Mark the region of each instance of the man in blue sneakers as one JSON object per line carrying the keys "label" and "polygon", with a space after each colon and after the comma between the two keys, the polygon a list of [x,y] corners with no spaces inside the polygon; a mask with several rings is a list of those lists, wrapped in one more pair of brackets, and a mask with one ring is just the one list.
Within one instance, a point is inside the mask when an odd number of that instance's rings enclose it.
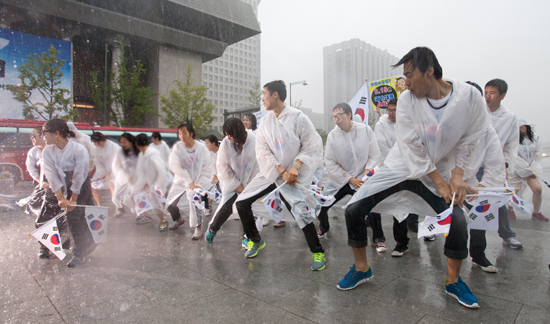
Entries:
{"label": "man in blue sneakers", "polygon": [[396,143],[390,151],[381,169],[359,189],[349,202],[345,212],[349,246],[353,248],[355,263],[345,278],[338,283],[338,288],[344,290],[352,289],[373,278],[373,273],[367,261],[366,248],[368,242],[365,217],[374,208],[384,214],[397,215],[409,212],[426,215],[437,215],[448,208],[452,198],[456,194],[449,234],[446,238],[444,252],[447,257],[447,274],[445,292],[458,300],[460,304],[470,308],[479,308],[479,302],[459,276],[462,260],[468,256],[468,234],[465,216],[461,208],[466,194],[475,194],[475,190],[463,180],[464,171],[480,137],[491,124],[483,99],[477,90],[469,85],[455,80],[442,79],[442,70],[433,51],[425,47],[416,47],[405,55],[394,67],[404,65],[404,73],[408,90],[402,93],[397,104]]}

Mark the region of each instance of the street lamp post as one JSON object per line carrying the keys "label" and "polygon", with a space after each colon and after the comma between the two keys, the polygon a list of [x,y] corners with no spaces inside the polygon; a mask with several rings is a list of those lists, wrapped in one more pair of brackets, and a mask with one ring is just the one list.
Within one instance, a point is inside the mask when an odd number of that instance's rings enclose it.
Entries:
{"label": "street lamp post", "polygon": [[292,99],[291,101],[292,95],[291,97],[292,91],[292,85],[302,84],[302,85],[306,86],[308,85],[306,81],[307,80],[301,80],[303,81],[291,82],[289,85],[289,98],[290,102],[289,105],[292,106]]}
{"label": "street lamp post", "polygon": [[107,92],[108,72],[108,59],[109,45],[116,43],[120,45],[122,44],[118,41],[116,39],[105,44],[105,66],[104,87],[104,109],[103,116],[105,125],[109,124],[108,123],[107,120]]}

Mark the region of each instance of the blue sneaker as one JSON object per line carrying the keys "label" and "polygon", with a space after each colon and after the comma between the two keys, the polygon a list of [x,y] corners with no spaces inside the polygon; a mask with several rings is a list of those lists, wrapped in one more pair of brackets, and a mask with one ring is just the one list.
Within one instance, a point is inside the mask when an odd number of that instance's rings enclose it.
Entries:
{"label": "blue sneaker", "polygon": [[338,283],[337,288],[341,290],[350,290],[356,288],[357,286],[370,280],[373,278],[373,273],[371,267],[366,271],[355,271],[355,264],[350,269],[350,270],[342,280]]}
{"label": "blue sneaker", "polygon": [[210,229],[210,224],[206,232],[205,239],[207,242],[208,243],[213,243],[213,240],[217,233],[212,232]]}
{"label": "blue sneaker", "polygon": [[448,284],[446,280],[446,286],[445,290],[447,294],[455,298],[461,304],[466,307],[471,308],[479,308],[480,306],[478,301],[469,288],[462,280],[459,275],[457,283],[452,284]]}
{"label": "blue sneaker", "polygon": [[244,237],[242,241],[242,248],[247,249],[248,249],[248,244],[250,240],[248,238]]}
{"label": "blue sneaker", "polygon": [[250,240],[249,239],[248,245],[248,249],[245,253],[245,257],[248,258],[253,258],[257,256],[258,252],[264,248],[265,248],[266,244],[263,239],[262,237],[260,241],[261,242],[256,243]]}

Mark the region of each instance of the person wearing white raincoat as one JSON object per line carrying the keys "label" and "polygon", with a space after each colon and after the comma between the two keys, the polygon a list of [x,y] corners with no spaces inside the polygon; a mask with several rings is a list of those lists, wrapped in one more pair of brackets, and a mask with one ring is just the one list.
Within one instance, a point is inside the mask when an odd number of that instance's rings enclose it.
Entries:
{"label": "person wearing white raincoat", "polygon": [[[96,157],[95,162],[96,170],[91,182],[104,181],[102,182],[107,182],[112,196],[114,196],[114,186],[115,176],[112,169],[113,160],[117,151],[121,149],[115,142],[108,140],[106,136],[99,132],[94,132],[90,138],[95,146]],[[98,206],[102,206],[101,200],[100,188],[96,189],[92,188],[92,193]]]}
{"label": "person wearing white raincoat", "polygon": [[[115,184],[114,193],[112,197],[112,201],[115,205],[117,209],[114,215],[116,219],[125,214],[123,203],[127,205],[132,205],[129,195],[131,191],[130,183],[135,182],[136,170],[139,152],[140,152],[135,143],[136,139],[131,133],[124,133],[121,135],[120,142],[121,148],[114,154],[115,158],[113,159],[112,168],[115,178],[114,180]],[[137,222],[139,223],[144,219],[138,217]]]}
{"label": "person wearing white raincoat", "polygon": [[[256,158],[255,146],[256,136],[252,130],[245,130],[243,122],[236,118],[230,118],[224,123],[223,130],[226,136],[221,143],[217,155],[217,167],[222,195],[221,201],[209,225],[205,238],[208,243],[212,243],[215,235],[233,212],[233,206],[238,197],[259,172],[259,167]],[[264,206],[258,206],[261,210]]]}
{"label": "person wearing white raincoat", "polygon": [[[487,109],[491,119],[491,123],[498,135],[505,161],[506,171],[506,179],[514,172],[519,142],[519,120],[514,114],[501,105],[501,102],[507,94],[508,86],[504,80],[498,79],[492,79],[485,86],[485,100]],[[510,248],[515,249],[520,249],[524,246],[516,239],[516,233],[510,228],[509,217],[515,217],[513,211],[509,212],[505,204],[499,210],[499,235]]]}
{"label": "person wearing white raincoat", "polygon": [[155,191],[159,189],[161,193],[165,192],[168,181],[166,168],[166,164],[160,153],[151,145],[146,134],[142,133],[135,137],[135,144],[140,152],[138,156],[135,177],[130,177],[129,180],[132,185],[132,196],[142,192],[147,192],[147,196],[153,208],[152,210],[146,211],[144,217],[150,217],[151,214],[156,214],[160,221],[160,231],[166,231],[169,225],[165,219],[164,214],[164,202],[160,200],[159,196]]}
{"label": "person wearing white raincoat", "polygon": [[540,213],[542,189],[539,179],[542,177],[542,167],[540,163],[542,159],[542,144],[538,135],[534,134],[533,127],[523,119],[519,121],[520,129],[520,144],[518,150],[517,162],[515,166],[514,173],[509,174],[509,185],[519,189],[519,195],[522,197],[523,192],[528,185],[533,193],[532,197],[533,207],[532,220],[549,221],[547,217]]}
{"label": "person wearing white raincoat", "polygon": [[68,128],[76,135],[72,139],[86,148],[90,157],[90,161],[89,165],[90,171],[89,177],[93,178],[95,173],[94,169],[95,169],[96,152],[96,148],[89,136],[79,131],[76,127],[73,122],[67,122]]}
{"label": "person wearing white raincoat", "polygon": [[180,199],[184,194],[186,197],[184,205],[189,208],[189,225],[196,229],[191,239],[196,240],[202,239],[203,235],[201,228],[202,222],[202,213],[198,213],[193,201],[195,193],[194,189],[199,188],[205,190],[209,189],[212,171],[210,154],[205,144],[195,140],[196,135],[192,124],[183,124],[178,127],[178,135],[181,141],[174,144],[169,160],[169,165],[171,170],[175,176],[172,186],[166,200],[166,208],[175,222],[170,228],[172,230],[177,230],[185,221],[180,213],[178,205]]}
{"label": "person wearing white raincoat", "polygon": [[310,250],[313,254],[312,270],[324,270],[326,261],[323,248],[316,233],[312,212],[317,204],[309,187],[317,166],[315,160],[317,145],[316,131],[310,119],[298,109],[285,105],[286,93],[286,87],[283,81],[278,80],[267,83],[264,87],[262,101],[269,112],[263,117],[256,135],[256,156],[260,171],[237,198],[236,205],[246,235],[249,240],[248,247],[245,257],[250,258],[256,256],[259,250],[265,248],[265,243],[257,229],[252,210],[252,203],[280,187],[281,199],[293,216],[304,233]]}
{"label": "person wearing white raincoat", "polygon": [[[212,169],[211,184],[210,188],[215,186],[218,191],[220,191],[219,185],[219,181],[216,167],[217,155],[219,148],[220,144],[218,138],[214,135],[208,135],[204,140],[205,145],[209,151],[212,163]],[[211,213],[212,209],[210,198],[209,200],[207,196],[203,196],[203,201],[205,202],[205,206],[204,215],[208,217]]]}
{"label": "person wearing white raincoat", "polygon": [[[333,205],[348,195],[353,195],[363,184],[362,178],[375,167],[380,159],[380,150],[374,133],[368,125],[352,121],[352,109],[347,103],[337,103],[333,109],[332,120],[337,124],[332,131],[328,134],[324,159],[324,163],[328,171],[329,179],[323,189],[323,195],[335,197]],[[384,248],[379,252],[385,252],[386,248],[384,235],[381,223],[381,215],[375,213],[369,216],[373,231],[373,241],[378,248]],[[317,233],[319,237],[324,237],[330,228],[328,213],[331,206],[321,207],[318,218],[319,222],[319,229]]]}
{"label": "person wearing white raincoat", "polygon": [[405,55],[394,67],[404,65],[404,73],[408,90],[402,93],[398,101],[396,127],[397,145],[393,146],[381,169],[370,178],[356,193],[349,202],[345,212],[349,246],[353,248],[355,263],[345,277],[338,283],[337,288],[344,290],[352,289],[373,278],[373,273],[368,263],[365,248],[368,243],[365,216],[372,210],[396,216],[409,212],[434,216],[447,210],[454,195],[457,205],[453,207],[449,234],[446,239],[444,252],[447,258],[446,292],[458,300],[460,304],[470,308],[479,308],[479,303],[459,275],[461,264],[468,254],[467,242],[468,234],[465,216],[460,207],[467,193],[477,193],[463,179],[464,171],[478,140],[490,124],[489,117],[479,92],[469,85],[458,81],[442,79],[442,70],[433,52],[427,47],[416,47]]}

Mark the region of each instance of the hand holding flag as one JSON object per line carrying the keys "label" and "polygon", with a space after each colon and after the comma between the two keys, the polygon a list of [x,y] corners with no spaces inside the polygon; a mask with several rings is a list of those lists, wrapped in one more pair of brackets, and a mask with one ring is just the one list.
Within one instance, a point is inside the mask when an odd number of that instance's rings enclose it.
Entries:
{"label": "hand holding flag", "polygon": [[418,238],[431,235],[444,233],[446,237],[449,232],[451,224],[452,218],[452,213],[454,206],[455,193],[453,193],[452,201],[449,208],[444,211],[436,216],[437,217],[426,216],[424,222],[419,223],[418,234]]}
{"label": "hand holding flag", "polygon": [[375,174],[375,172],[378,172],[380,168],[381,163],[379,163],[379,164],[365,175],[361,180],[364,182]]}

